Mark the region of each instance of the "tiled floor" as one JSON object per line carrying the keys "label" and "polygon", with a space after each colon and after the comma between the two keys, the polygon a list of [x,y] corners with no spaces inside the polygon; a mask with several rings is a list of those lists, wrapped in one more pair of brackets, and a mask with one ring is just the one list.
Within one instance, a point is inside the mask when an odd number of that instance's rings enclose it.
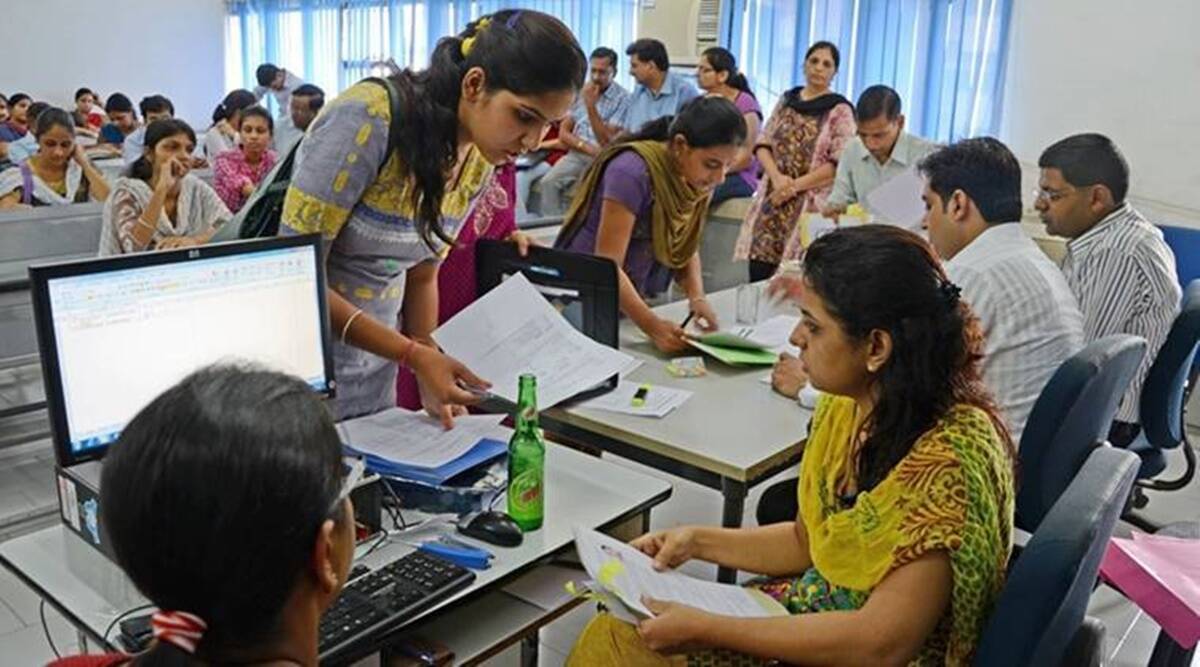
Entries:
{"label": "tiled floor", "polygon": [[[37,596],[0,567],[0,653],[2,665],[38,665],[53,657],[41,624]],[[48,444],[0,450],[0,526],[11,516],[31,512],[37,507],[52,507],[54,500]],[[1107,663],[1116,667],[1145,665],[1159,630],[1154,622],[1118,594],[1102,586],[1093,596],[1089,613],[1103,621],[1107,629]],[[633,463],[625,462],[629,466],[672,481],[675,488],[671,499],[654,511],[652,525],[655,529],[690,523],[712,523],[720,515],[721,499],[718,493],[691,483],[671,478]],[[563,664],[575,639],[592,614],[591,607],[584,605],[543,630],[540,637],[540,665],[556,667]],[[1153,494],[1145,514],[1151,519],[1163,522],[1200,518],[1200,481],[1179,492]],[[45,611],[49,632],[60,652],[70,652],[78,650],[74,631],[48,606]],[[501,667],[516,667],[519,663],[519,651],[515,647],[490,662]],[[694,576],[715,577],[714,568],[700,564],[689,564],[683,569]],[[753,522],[753,509],[764,485],[751,492],[746,504],[746,522]],[[1181,457],[1175,456],[1175,465],[1181,464]]]}

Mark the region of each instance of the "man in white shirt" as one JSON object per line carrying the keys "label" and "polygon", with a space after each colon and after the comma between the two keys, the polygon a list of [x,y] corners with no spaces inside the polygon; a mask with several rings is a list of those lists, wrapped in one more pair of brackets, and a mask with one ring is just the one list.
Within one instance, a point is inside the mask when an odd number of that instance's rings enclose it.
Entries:
{"label": "man in white shirt", "polygon": [[927,211],[924,224],[949,276],[962,289],[962,296],[979,319],[985,335],[985,356],[982,367],[984,379],[1006,419],[1017,446],[1033,405],[1050,377],[1067,358],[1083,347],[1083,317],[1063,274],[1023,231],[1019,221],[1022,213],[1020,164],[1006,146],[994,138],[984,137],[961,141],[927,156],[918,166],[927,180],[923,196]]}
{"label": "man in white shirt", "polygon": [[[850,204],[858,203],[865,206],[869,194],[884,183],[915,168],[919,161],[939,148],[939,145],[905,131],[905,118],[901,111],[901,98],[895,90],[881,84],[865,89],[858,99],[855,108],[857,137],[847,144],[839,160],[833,189],[823,210],[825,216],[833,218],[845,212]],[[907,221],[887,221],[900,224]]]}
{"label": "man in white shirt", "polygon": [[261,101],[267,93],[271,93],[276,103],[275,115],[279,118],[284,118],[289,114],[291,96],[293,91],[304,83],[303,79],[296,76],[286,69],[267,63],[259,66],[256,70],[256,79],[258,83],[253,92],[257,100]]}
{"label": "man in white shirt", "polygon": [[144,125],[127,135],[122,145],[122,153],[123,161],[126,166],[130,165],[143,155],[146,129],[153,121],[173,118],[175,110],[172,102],[163,95],[151,95],[142,99],[139,103],[139,109],[144,120]]}
{"label": "man in white shirt", "polygon": [[1070,238],[1062,269],[1081,306],[1087,342],[1116,333],[1134,334],[1148,340],[1147,352],[1119,408],[1108,439],[1115,445],[1124,446],[1135,440],[1140,430],[1140,394],[1145,378],[1180,309],[1181,291],[1177,276],[1175,258],[1161,231],[1150,223],[1125,200],[1129,179],[1127,162],[1110,139],[1100,134],[1079,134],[1064,139],[1047,148],[1038,161],[1041,172],[1035,202],[1049,233]]}

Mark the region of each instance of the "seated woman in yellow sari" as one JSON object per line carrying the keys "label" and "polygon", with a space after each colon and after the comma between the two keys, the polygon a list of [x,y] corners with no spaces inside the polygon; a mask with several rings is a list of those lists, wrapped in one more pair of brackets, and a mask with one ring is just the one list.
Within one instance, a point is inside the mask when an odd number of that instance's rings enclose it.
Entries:
{"label": "seated woman in yellow sari", "polygon": [[751,528],[680,527],[643,536],[633,543],[664,569],[697,559],[767,576],[752,583],[781,602],[790,616],[750,619],[719,616],[674,603],[647,600],[655,616],[634,627],[601,613],[581,634],[568,665],[742,665],[779,661],[794,664],[969,664],[990,609],[1003,584],[1010,549],[1014,494],[1012,442],[978,374],[983,338],[978,322],[923,239],[899,228],[875,225],[838,230],[815,241],[806,252],[801,300],[803,319],[791,337],[812,384],[824,393],[816,408],[801,465],[797,521]]}

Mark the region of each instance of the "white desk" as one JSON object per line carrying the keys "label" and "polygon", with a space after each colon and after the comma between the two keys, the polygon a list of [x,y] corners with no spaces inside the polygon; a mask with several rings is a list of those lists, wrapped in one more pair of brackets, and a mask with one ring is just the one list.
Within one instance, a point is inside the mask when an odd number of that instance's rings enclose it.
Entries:
{"label": "white desk", "polygon": [[[667,358],[657,352],[630,320],[622,320],[620,327],[620,349],[645,363],[624,380],[692,390],[695,395],[665,418],[655,419],[569,406],[544,411],[541,416],[543,428],[582,443],[627,458],[720,491],[724,499],[722,526],[737,527],[741,525],[747,489],[797,463],[811,412],[800,407],[798,403],[776,394],[760,379],[770,371],[770,367],[731,367],[706,357],[707,376],[699,378],[675,378],[666,372]],[[723,324],[734,325],[735,289],[712,294],[709,298]],[[686,301],[657,307],[654,311],[669,319],[681,322],[686,315]],[[720,581],[734,582],[735,572],[723,567],[719,572]]]}
{"label": "white desk", "polygon": [[[522,544],[513,549],[481,544],[497,555],[492,568],[477,572],[475,583],[411,619],[398,632],[416,622],[434,621],[438,616],[475,601],[572,545],[572,525],[580,524],[600,529],[611,527],[640,514],[644,515],[671,495],[671,484],[631,470],[554,444],[548,444],[546,467],[546,517],[543,529],[527,534]],[[0,544],[0,562],[62,614],[81,634],[107,650],[115,650],[109,625],[123,613],[147,603],[119,569],[60,524]],[[393,541],[357,562],[376,568],[412,551],[412,547]],[[375,637],[361,646],[361,658],[380,649],[393,634]],[[418,530],[403,539],[420,540],[422,533]]]}

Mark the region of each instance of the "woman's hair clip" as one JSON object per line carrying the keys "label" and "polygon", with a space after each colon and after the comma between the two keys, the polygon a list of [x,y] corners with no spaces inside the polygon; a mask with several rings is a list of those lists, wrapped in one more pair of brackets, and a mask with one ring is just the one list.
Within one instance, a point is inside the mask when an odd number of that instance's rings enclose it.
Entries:
{"label": "woman's hair clip", "polygon": [[938,291],[943,301],[948,307],[953,308],[957,305],[960,299],[961,292],[961,288],[948,280],[944,280],[939,283]]}
{"label": "woman's hair clip", "polygon": [[491,22],[491,16],[486,16],[478,20],[475,25],[470,36],[463,38],[461,43],[460,50],[463,57],[467,57],[473,48],[477,37]]}

